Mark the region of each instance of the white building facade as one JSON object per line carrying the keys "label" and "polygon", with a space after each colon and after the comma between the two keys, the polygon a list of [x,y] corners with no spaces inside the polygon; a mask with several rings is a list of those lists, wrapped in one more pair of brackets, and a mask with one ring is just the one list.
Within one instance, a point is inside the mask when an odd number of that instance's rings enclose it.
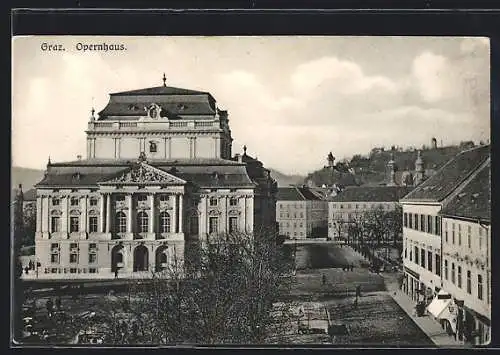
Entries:
{"label": "white building facade", "polygon": [[279,229],[279,233],[286,236],[291,239],[304,239],[314,237],[321,237],[322,231],[326,230],[327,220],[327,201],[321,199],[318,195],[311,192],[309,188],[303,186],[301,187],[284,187],[278,189],[276,208],[276,217]]}
{"label": "white building facade", "polygon": [[245,154],[231,157],[231,137],[227,113],[218,109],[212,96],[206,93],[164,86],[113,94],[107,106],[96,119],[92,113],[87,134],[87,159],[60,163],[49,162],[44,178],[36,185],[37,197],[36,257],[41,266],[37,271],[38,276],[47,278],[86,277],[93,273],[108,278],[117,272],[121,275],[164,269],[175,260],[183,260],[186,242],[204,240],[209,235],[224,233],[250,233],[264,231],[275,234],[275,199],[277,185],[261,162]]}
{"label": "white building facade", "polygon": [[[490,156],[490,146],[483,146],[462,152],[452,159],[400,201],[403,208],[403,256],[404,270],[403,291],[415,302],[423,301],[428,306],[428,310],[457,338],[465,341],[465,312],[468,307],[479,314],[474,319],[474,337],[468,336],[467,342],[482,343],[488,336],[490,315],[488,301],[490,289],[489,262],[490,229],[489,224],[489,198],[484,197],[490,190],[490,178],[483,176],[486,168],[489,173]],[[442,295],[450,295],[451,305],[455,305],[455,311],[436,310],[436,301]],[[468,191],[481,189],[481,193]],[[481,183],[474,182],[481,176]],[[477,202],[482,195],[482,203]],[[473,322],[468,320],[469,328]],[[474,196],[466,201],[467,196]],[[480,210],[479,216],[475,210]],[[484,214],[488,217],[483,220]]]}

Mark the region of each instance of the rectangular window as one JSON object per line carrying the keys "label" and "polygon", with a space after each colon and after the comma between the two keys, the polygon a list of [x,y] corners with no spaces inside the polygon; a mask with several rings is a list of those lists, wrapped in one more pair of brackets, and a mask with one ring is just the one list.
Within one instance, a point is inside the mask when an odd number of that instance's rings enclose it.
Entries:
{"label": "rectangular window", "polygon": [[79,204],[79,198],[77,197],[71,197],[70,201],[70,205],[73,206],[78,206]]}
{"label": "rectangular window", "polygon": [[479,250],[482,250],[483,240],[483,230],[481,226],[479,226],[479,239],[478,237],[479,245]]}
{"label": "rectangular window", "polygon": [[407,248],[405,248],[404,251],[404,258],[407,259]]}
{"label": "rectangular window", "polygon": [[432,272],[433,271],[432,267],[433,268],[432,262],[433,260],[432,255],[434,254],[430,251],[428,251],[427,256],[427,269]]}
{"label": "rectangular window", "polygon": [[418,214],[414,214],[414,223],[415,221],[414,229],[417,230],[419,229],[418,222]]}
{"label": "rectangular window", "polygon": [[409,228],[413,228],[413,214],[410,213],[409,216]]}
{"label": "rectangular window", "polygon": [[445,259],[444,262],[444,276],[447,281],[448,279],[448,260]]}
{"label": "rectangular window", "polygon": [[90,206],[97,206],[97,198],[93,197],[91,198],[90,198],[89,202]]}
{"label": "rectangular window", "polygon": [[415,259],[415,264],[419,264],[419,250],[417,246],[414,247]]}
{"label": "rectangular window", "polygon": [[78,249],[78,244],[76,243],[70,243],[70,250],[74,250]]}
{"label": "rectangular window", "polygon": [[420,215],[420,231],[424,232],[425,230],[425,215],[421,214],[423,215]]}
{"label": "rectangular window", "polygon": [[472,290],[471,291],[472,286],[471,281],[471,272],[469,269],[467,272],[467,282],[466,280],[467,284],[466,286],[467,290],[467,293],[471,294]]}
{"label": "rectangular window", "polygon": [[451,268],[451,281],[454,285],[455,283],[455,265],[456,264],[452,263]]}
{"label": "rectangular window", "polygon": [[463,267],[459,266],[457,268],[457,285],[460,289],[462,286],[462,268]]}
{"label": "rectangular window", "polygon": [[218,231],[218,217],[209,217],[209,233],[217,233]]}
{"label": "rectangular window", "polygon": [[478,283],[478,298],[479,300],[483,300],[483,282],[482,275],[478,275],[478,279],[477,277]]}
{"label": "rectangular window", "polygon": [[427,218],[427,233],[433,234],[434,233],[432,223],[432,218],[433,220],[432,216],[428,215]]}
{"label": "rectangular window", "polygon": [[209,200],[209,205],[212,206],[217,206],[218,204],[218,199],[215,197],[211,197]]}
{"label": "rectangular window", "polygon": [[51,263],[58,264],[59,264],[59,253],[51,253]]}
{"label": "rectangular window", "polygon": [[471,228],[472,230],[471,226],[468,226],[467,231],[467,243],[469,250],[471,247]]}
{"label": "rectangular window", "polygon": [[455,223],[452,223],[452,243],[454,246],[455,242]]}
{"label": "rectangular window", "polygon": [[436,275],[441,276],[441,261],[440,256],[439,254],[435,254],[435,273]]}
{"label": "rectangular window", "polygon": [[425,251],[422,247],[421,252],[421,258],[420,263],[421,267],[425,268],[426,267],[425,262]]}
{"label": "rectangular window", "polygon": [[71,253],[70,256],[70,263],[78,263],[78,254],[76,253]]}
{"label": "rectangular window", "polygon": [[98,220],[96,216],[93,216],[89,217],[89,232],[92,233],[96,233],[98,230]]}
{"label": "rectangular window", "polygon": [[229,233],[232,233],[238,231],[238,218],[236,217],[229,217]]}
{"label": "rectangular window", "polygon": [[97,250],[97,244],[95,243],[90,243],[89,246],[89,250]]}
{"label": "rectangular window", "polygon": [[95,268],[89,268],[89,273],[97,273],[97,269]]}
{"label": "rectangular window", "polygon": [[448,226],[446,221],[444,224],[445,240],[445,242],[448,243]]}
{"label": "rectangular window", "polygon": [[79,230],[79,217],[70,217],[70,232],[78,232]]}
{"label": "rectangular window", "polygon": [[409,260],[412,261],[412,255],[413,255],[411,247],[410,246],[409,256]]}
{"label": "rectangular window", "polygon": [[60,199],[55,197],[53,197],[51,201],[52,201],[52,205],[55,206],[61,205],[60,204]]}
{"label": "rectangular window", "polygon": [[408,227],[408,214],[406,213],[404,213],[404,227]]}
{"label": "rectangular window", "polygon": [[70,273],[77,273],[77,269],[75,268],[70,268]]}
{"label": "rectangular window", "polygon": [[89,255],[89,259],[88,261],[90,264],[98,262],[97,261],[97,254],[95,253],[90,253]]}
{"label": "rectangular window", "polygon": [[60,219],[61,218],[57,216],[53,216],[52,218],[51,216],[51,232],[53,233],[60,232],[61,228]]}
{"label": "rectangular window", "polygon": [[460,246],[462,245],[461,230],[461,224],[458,224],[458,245]]}
{"label": "rectangular window", "polygon": [[441,220],[439,216],[435,216],[435,234],[437,235],[441,235]]}

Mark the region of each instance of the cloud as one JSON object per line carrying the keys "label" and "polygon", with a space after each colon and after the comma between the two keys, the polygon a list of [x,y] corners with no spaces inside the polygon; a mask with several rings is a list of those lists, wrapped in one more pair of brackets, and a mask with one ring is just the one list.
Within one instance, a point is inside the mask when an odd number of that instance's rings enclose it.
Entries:
{"label": "cloud", "polygon": [[304,93],[312,93],[326,84],[336,92],[347,95],[364,93],[370,90],[375,90],[380,89],[392,93],[397,92],[397,85],[391,80],[383,76],[369,76],[365,75],[359,65],[349,61],[341,60],[335,57],[324,57],[299,65],[291,77],[291,82],[293,87],[297,92]]}

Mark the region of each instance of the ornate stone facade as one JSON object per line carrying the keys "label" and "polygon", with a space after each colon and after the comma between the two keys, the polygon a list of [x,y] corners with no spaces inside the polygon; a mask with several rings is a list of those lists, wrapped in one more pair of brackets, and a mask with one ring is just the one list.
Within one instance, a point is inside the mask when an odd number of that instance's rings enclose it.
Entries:
{"label": "ornate stone facade", "polygon": [[[110,102],[97,119],[92,115],[89,125],[88,138],[88,159],[61,163],[49,163],[44,178],[36,185],[37,197],[36,257],[41,266],[37,277],[46,278],[95,278],[124,277],[135,273],[164,269],[176,259],[182,262],[187,242],[201,240],[212,234],[239,232],[250,233],[263,229],[274,233],[276,183],[259,161],[249,156],[230,158],[231,139],[226,112],[218,110],[211,95],[163,86],[112,95]],[[179,135],[184,136],[189,130],[189,145],[180,145],[172,149],[185,148],[179,158],[169,159],[170,155],[158,154]],[[211,128],[217,140],[209,157],[200,157],[196,147],[198,139],[203,139]],[[110,134],[114,140],[114,155],[108,157],[103,146],[96,143],[97,138]],[[141,139],[137,145],[126,140],[132,132]],[[123,159],[120,149],[136,154],[134,159]],[[188,106],[197,108],[196,115],[184,115]],[[137,118],[127,111],[144,105],[145,110],[136,110]],[[155,138],[146,144],[153,133]],[[123,101],[128,102],[124,112]],[[208,125],[208,116],[213,122]]]}

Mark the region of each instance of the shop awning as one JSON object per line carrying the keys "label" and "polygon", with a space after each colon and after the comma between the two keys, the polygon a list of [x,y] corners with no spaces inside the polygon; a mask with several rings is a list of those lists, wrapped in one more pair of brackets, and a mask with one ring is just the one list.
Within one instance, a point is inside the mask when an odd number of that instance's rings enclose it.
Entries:
{"label": "shop awning", "polygon": [[442,290],[438,293],[438,294],[427,307],[427,311],[433,316],[438,319],[442,319],[446,312],[445,312],[448,308],[452,301],[451,296],[446,292]]}

